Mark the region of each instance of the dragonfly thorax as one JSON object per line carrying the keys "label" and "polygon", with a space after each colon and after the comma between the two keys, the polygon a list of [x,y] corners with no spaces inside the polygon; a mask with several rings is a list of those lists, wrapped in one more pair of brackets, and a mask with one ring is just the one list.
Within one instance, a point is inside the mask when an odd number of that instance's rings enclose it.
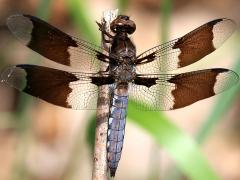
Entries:
{"label": "dragonfly thorax", "polygon": [[111,68],[112,73],[115,77],[117,82],[132,82],[134,79],[136,75],[136,70],[135,65],[128,63],[124,63],[124,60],[122,64],[121,62],[119,65],[112,67],[112,70]]}

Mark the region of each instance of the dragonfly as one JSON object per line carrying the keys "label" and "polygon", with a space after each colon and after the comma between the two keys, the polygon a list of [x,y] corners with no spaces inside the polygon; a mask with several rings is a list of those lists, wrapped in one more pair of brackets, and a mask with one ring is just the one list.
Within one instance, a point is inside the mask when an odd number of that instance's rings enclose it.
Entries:
{"label": "dragonfly", "polygon": [[[136,48],[129,36],[136,30],[135,22],[125,15],[119,15],[110,23],[110,32],[105,31],[103,24],[97,23],[100,31],[106,38],[102,40],[111,46],[109,52],[101,47],[75,37],[68,35],[55,27],[34,16],[23,14],[9,16],[7,23],[8,27],[13,34],[29,48],[50,60],[60,64],[74,69],[74,71],[28,64],[20,64],[8,67],[1,71],[1,81],[14,88],[58,106],[66,108],[78,110],[87,109],[96,109],[99,87],[104,86],[109,86],[110,107],[109,111],[107,137],[107,162],[111,177],[114,177],[121,157],[125,130],[128,103],[129,98],[138,103],[139,110],[151,110],[164,111],[182,108],[225,91],[237,83],[239,79],[238,74],[231,70],[222,68],[216,68],[199,70],[190,72],[172,74],[167,72],[193,64],[214,51],[224,43],[232,34],[236,28],[236,24],[233,20],[225,18],[216,19],[204,24],[192,31],[181,37],[154,47],[136,56]],[[104,71],[100,70],[101,65],[107,66]]]}

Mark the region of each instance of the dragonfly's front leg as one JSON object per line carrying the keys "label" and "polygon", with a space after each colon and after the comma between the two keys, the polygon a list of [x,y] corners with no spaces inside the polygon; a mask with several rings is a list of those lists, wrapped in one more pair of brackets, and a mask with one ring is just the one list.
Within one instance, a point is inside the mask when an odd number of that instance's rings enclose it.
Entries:
{"label": "dragonfly's front leg", "polygon": [[108,32],[105,30],[104,25],[105,24],[102,24],[96,21],[97,25],[99,26],[99,30],[104,34],[102,35],[105,35],[110,39],[106,39],[105,36],[102,37],[104,38],[102,38],[105,43],[112,43],[112,40],[114,36],[113,36]]}

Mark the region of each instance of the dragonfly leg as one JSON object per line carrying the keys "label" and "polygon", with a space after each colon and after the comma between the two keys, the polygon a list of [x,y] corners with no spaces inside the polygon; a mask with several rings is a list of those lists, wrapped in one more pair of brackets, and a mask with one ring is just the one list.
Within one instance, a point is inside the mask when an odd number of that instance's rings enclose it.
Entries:
{"label": "dragonfly leg", "polygon": [[97,25],[99,26],[99,30],[104,34],[102,35],[106,35],[109,39],[110,38],[109,40],[107,39],[103,36],[103,39],[105,43],[111,43],[114,36],[113,36],[108,32],[104,29],[104,24],[102,24],[96,21]]}
{"label": "dragonfly leg", "polygon": [[98,71],[97,75],[98,74],[103,74],[109,72],[109,66],[107,66],[106,70],[102,70]]}

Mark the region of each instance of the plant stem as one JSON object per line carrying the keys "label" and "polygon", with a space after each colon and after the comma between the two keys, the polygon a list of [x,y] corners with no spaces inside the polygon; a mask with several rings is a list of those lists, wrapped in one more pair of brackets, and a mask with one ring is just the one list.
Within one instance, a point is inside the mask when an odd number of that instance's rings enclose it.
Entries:
{"label": "plant stem", "polygon": [[[108,179],[108,175],[107,170],[108,170],[107,163],[107,152],[106,148],[107,138],[107,129],[108,125],[109,109],[109,101],[110,97],[109,96],[109,86],[101,86],[99,89],[98,106],[97,104],[96,126],[95,141],[94,154],[93,165],[92,180],[104,180]],[[109,25],[113,19],[115,19],[117,15],[117,10],[108,10],[110,11],[105,11],[103,12],[102,25],[105,20],[105,25],[104,27],[107,32],[110,32],[110,28]],[[102,39],[102,46],[105,50],[109,52],[109,47]],[[101,66],[101,71],[104,71],[107,67]]]}

